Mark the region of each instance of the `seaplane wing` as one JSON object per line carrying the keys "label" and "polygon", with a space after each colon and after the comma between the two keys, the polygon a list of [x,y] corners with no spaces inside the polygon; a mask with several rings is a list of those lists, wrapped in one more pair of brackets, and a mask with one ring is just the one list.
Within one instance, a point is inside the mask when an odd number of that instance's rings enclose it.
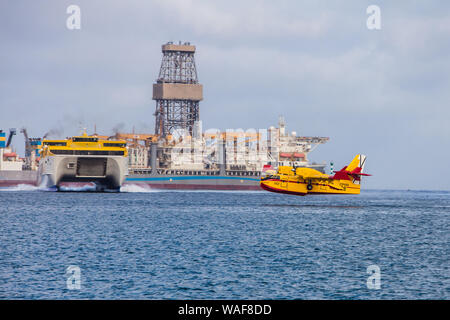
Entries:
{"label": "seaplane wing", "polygon": [[330,175],[324,174],[316,170],[308,168],[297,168],[295,174],[301,178],[301,179],[308,180],[320,180],[327,179],[331,178],[328,176]]}
{"label": "seaplane wing", "polygon": [[320,180],[329,179],[329,176],[328,175],[320,176],[304,175],[298,175],[301,179],[305,180],[309,180],[313,181]]}

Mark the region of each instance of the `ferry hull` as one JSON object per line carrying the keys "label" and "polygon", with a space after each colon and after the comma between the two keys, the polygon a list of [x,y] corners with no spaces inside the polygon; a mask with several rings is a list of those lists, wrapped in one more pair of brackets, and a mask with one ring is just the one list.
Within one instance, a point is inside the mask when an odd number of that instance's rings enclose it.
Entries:
{"label": "ferry hull", "polygon": [[87,184],[92,182],[104,188],[113,189],[118,189],[124,181],[127,173],[127,159],[123,157],[107,157],[85,156],[81,157],[71,156],[50,156],[41,161],[38,174],[38,185],[45,187],[52,187],[59,186],[63,183],[85,183]]}

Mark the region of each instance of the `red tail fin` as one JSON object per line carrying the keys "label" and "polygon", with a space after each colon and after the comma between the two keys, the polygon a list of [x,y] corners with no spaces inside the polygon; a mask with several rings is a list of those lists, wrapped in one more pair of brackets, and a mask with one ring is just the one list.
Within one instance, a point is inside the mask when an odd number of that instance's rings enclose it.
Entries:
{"label": "red tail fin", "polygon": [[348,176],[347,166],[345,166],[345,167],[338,171],[334,171],[335,174],[333,175],[332,179],[341,180],[351,180],[349,174]]}
{"label": "red tail fin", "polygon": [[334,170],[335,174],[332,178],[333,179],[348,180],[359,181],[361,180],[361,176],[370,176],[370,174],[367,174],[363,173],[362,174],[365,163],[366,156],[362,155],[357,155],[348,166],[346,166],[340,170],[339,171],[335,171]]}

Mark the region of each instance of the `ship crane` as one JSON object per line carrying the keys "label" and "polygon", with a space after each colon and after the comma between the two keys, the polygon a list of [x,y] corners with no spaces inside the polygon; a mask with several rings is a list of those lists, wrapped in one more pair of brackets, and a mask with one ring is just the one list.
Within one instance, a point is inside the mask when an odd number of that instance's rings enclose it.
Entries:
{"label": "ship crane", "polygon": [[9,134],[7,142],[6,147],[9,147],[11,143],[12,139],[13,136],[16,135],[16,129],[14,128],[10,128],[9,130]]}
{"label": "ship crane", "polygon": [[20,132],[23,133],[25,141],[25,169],[30,169],[31,167],[31,147],[28,136],[27,131],[25,127],[23,127]]}

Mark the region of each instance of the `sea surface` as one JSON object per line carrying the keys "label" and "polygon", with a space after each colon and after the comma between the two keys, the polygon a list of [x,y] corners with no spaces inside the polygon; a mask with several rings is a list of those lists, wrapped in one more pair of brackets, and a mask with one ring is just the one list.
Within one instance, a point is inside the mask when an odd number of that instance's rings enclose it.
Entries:
{"label": "sea surface", "polygon": [[[364,191],[360,196],[313,196],[301,197],[263,192],[154,191],[136,186],[128,186],[118,193],[72,192],[47,192],[28,185],[0,190],[0,299],[450,299],[450,191]],[[79,267],[80,275],[66,273],[69,266]],[[368,273],[368,266],[380,270],[375,276]]]}

